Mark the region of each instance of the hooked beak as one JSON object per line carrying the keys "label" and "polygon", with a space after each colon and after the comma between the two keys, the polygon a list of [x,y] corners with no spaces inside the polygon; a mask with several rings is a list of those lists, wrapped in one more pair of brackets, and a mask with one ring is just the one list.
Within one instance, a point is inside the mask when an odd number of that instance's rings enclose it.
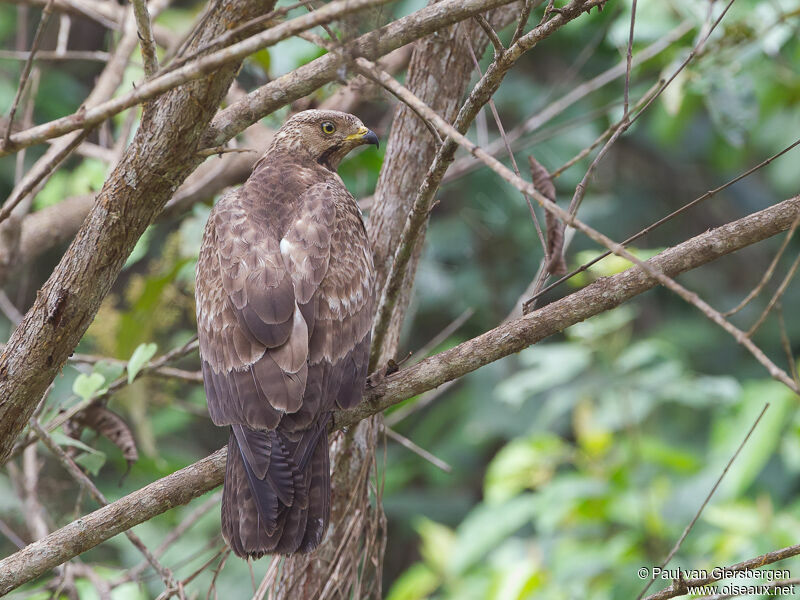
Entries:
{"label": "hooked beak", "polygon": [[367,128],[362,126],[357,133],[351,135],[344,138],[347,140],[359,140],[363,144],[373,144],[377,147],[379,147],[379,139],[375,133]]}

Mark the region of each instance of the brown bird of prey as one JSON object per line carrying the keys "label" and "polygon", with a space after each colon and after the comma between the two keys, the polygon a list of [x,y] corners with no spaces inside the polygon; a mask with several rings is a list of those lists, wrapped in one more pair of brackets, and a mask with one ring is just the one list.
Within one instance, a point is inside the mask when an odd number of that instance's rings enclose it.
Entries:
{"label": "brown bird of prey", "polygon": [[283,125],[243,186],[223,196],[213,209],[205,230],[196,273],[197,320],[202,370],[210,415],[215,425],[231,425],[221,512],[223,537],[240,558],[311,551],[321,542],[330,516],[330,476],[327,428],[333,409],[353,407],[360,401],[367,373],[371,323],[373,315],[373,258],[359,208],[336,171],[341,160],[358,145],[379,143],[377,136],[352,115],[334,111],[307,110],[292,117]]}

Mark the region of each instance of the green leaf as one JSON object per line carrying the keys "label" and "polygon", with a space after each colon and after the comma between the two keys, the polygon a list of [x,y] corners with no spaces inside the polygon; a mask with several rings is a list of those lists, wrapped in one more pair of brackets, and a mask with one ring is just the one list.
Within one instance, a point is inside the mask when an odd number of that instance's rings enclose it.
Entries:
{"label": "green leaf", "polygon": [[501,401],[518,407],[530,397],[570,381],[588,367],[591,361],[591,353],[589,349],[573,344],[547,344],[523,350],[520,354],[520,360],[529,367],[505,379],[496,389],[497,398]]}
{"label": "green leaf", "polygon": [[59,431],[53,431],[51,434],[52,439],[60,446],[70,446],[75,447],[89,453],[97,452],[96,450],[79,440],[66,435]]}
{"label": "green leaf", "polygon": [[428,597],[440,584],[440,578],[426,565],[422,563],[415,563],[404,572],[396,579],[385,600],[422,600]]}
{"label": "green leaf", "polygon": [[101,360],[94,365],[93,371],[100,374],[105,378],[106,382],[110,382],[115,380],[121,376],[125,370],[125,365],[118,362],[112,362],[104,360]]}
{"label": "green leaf", "polygon": [[425,561],[435,572],[442,573],[446,570],[447,564],[452,553],[456,540],[456,536],[450,528],[423,517],[415,526],[421,538],[421,554]]}
{"label": "green leaf", "polygon": [[88,400],[94,396],[96,392],[100,390],[106,382],[105,377],[99,373],[94,372],[88,375],[82,373],[73,381],[72,391],[84,400]]}
{"label": "green leaf", "polygon": [[716,429],[714,433],[715,449],[715,461],[709,464],[709,472],[718,474],[740,443],[767,401],[771,404],[724,479],[716,496],[724,498],[735,498],[740,496],[759,476],[779,446],[784,428],[788,425],[789,416],[796,403],[796,397],[790,390],[780,383],[770,380],[760,380],[746,383],[740,400],[742,409],[733,419],[729,419]]}
{"label": "green leaf", "polygon": [[523,494],[507,502],[499,504],[481,504],[472,511],[459,526],[457,530],[457,542],[449,559],[450,573],[461,574],[479,561],[491,550],[525,524],[530,523],[537,509],[537,498],[532,494]]}
{"label": "green leaf", "polygon": [[128,383],[131,384],[139,372],[145,365],[155,354],[157,350],[157,345],[154,343],[141,343],[134,351],[129,360],[127,368],[128,372]]}
{"label": "green leaf", "polygon": [[92,452],[87,452],[82,454],[75,458],[75,462],[88,470],[92,475],[96,476],[106,461],[106,457],[105,453],[93,449]]}
{"label": "green leaf", "polygon": [[552,477],[558,464],[567,458],[569,449],[558,436],[548,433],[543,433],[526,438],[513,440],[498,452],[488,467],[484,485],[485,495],[488,501],[496,502],[510,499],[525,489],[533,489],[549,481]]}
{"label": "green leaf", "polygon": [[128,268],[146,256],[153,234],[153,227],[148,227],[137,241],[133,249],[127,259],[122,269],[126,269]]}

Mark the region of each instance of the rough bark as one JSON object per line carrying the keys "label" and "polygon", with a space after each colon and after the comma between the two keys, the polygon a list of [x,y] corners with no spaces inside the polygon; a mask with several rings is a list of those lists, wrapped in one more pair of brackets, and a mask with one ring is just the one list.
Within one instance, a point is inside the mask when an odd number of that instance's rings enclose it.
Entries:
{"label": "rough bark", "polygon": [[[339,430],[354,425],[391,406],[457,378],[499,359],[519,351],[577,323],[614,308],[658,285],[657,281],[644,273],[636,266],[625,272],[599,280],[581,290],[517,319],[508,322],[479,336],[388,377],[378,385],[366,391],[364,401],[353,410],[336,412],[332,429]],[[77,520],[43,539],[0,561],[0,594],[5,593],[123,531],[219,486],[222,482],[225,468],[225,447],[210,456]],[[800,215],[800,195],[704,233],[664,251],[645,263],[671,277],[675,277],[787,230]],[[304,586],[307,581],[301,571],[294,579]],[[357,446],[350,446],[349,451],[364,454]]]}
{"label": "rough bark", "polygon": [[[382,290],[407,217],[419,188],[436,153],[436,141],[421,119],[403,103],[396,106],[390,137],[387,143],[386,160],[381,172],[374,196],[375,200],[368,227],[374,251],[377,276],[376,290]],[[470,44],[476,56],[481,57],[489,41],[482,28],[474,20],[451,27],[416,43],[409,66],[406,86],[419,98],[446,120],[453,122],[474,72],[474,62],[469,50]],[[409,300],[424,236],[422,234],[407,268],[404,287],[383,345],[372,352],[376,359],[373,366],[382,364],[396,353],[399,343],[400,332]],[[508,25],[520,8],[517,3],[494,11],[489,16],[489,21],[497,30]]]}
{"label": "rough bark", "polygon": [[[189,466],[138,490],[79,519],[26,547],[0,562],[0,596],[37,577],[106,540],[164,512],[168,509],[186,503],[221,484],[225,468],[226,453],[223,449]],[[189,478],[193,485],[186,485]]]}
{"label": "rough bark", "polygon": [[[328,534],[314,557],[292,557],[277,577],[275,588],[279,598],[294,598],[299,586],[313,598],[360,597],[367,589],[376,590],[379,598],[382,566],[383,531],[380,526],[384,519],[381,507],[369,501],[367,482],[370,474],[382,418],[379,414],[360,423],[332,448],[332,461],[336,466],[334,487],[347,493],[334,493],[331,520]],[[425,125],[402,104],[397,107],[376,194],[378,201],[368,223],[378,274],[376,291],[382,287],[388,265],[405,221],[408,209],[436,151],[435,141]],[[406,80],[436,110],[450,120],[455,117],[474,70],[468,43],[479,57],[489,41],[478,24],[471,20],[438,30],[436,34],[415,43]],[[517,5],[508,5],[489,14],[490,21],[500,28],[512,20]],[[380,351],[382,356],[391,357],[396,351],[403,311],[399,311],[394,336]],[[339,584],[333,586],[327,584],[335,574]],[[414,274],[412,269],[407,280],[409,289]],[[353,571],[356,565],[363,565],[359,571]],[[406,290],[406,302],[411,293]]]}
{"label": "rough bark", "polygon": [[438,2],[362,36],[344,45],[340,52],[330,52],[261,87],[219,112],[212,122],[204,139],[204,146],[214,147],[224,143],[263,117],[283,106],[313,92],[327,83],[341,78],[343,64],[348,56],[360,56],[374,60],[423,37],[488,10],[507,4],[515,0],[442,0]]}
{"label": "rough bark", "polygon": [[[122,159],[104,185],[80,231],[49,279],[38,293],[34,304],[14,332],[0,355],[0,461],[6,457],[17,435],[22,429],[48,385],[62,367],[94,317],[101,303],[139,237],[182,182],[201,160],[196,154],[198,142],[234,77],[239,64],[228,64],[213,74],[176,88],[149,104],[137,133]],[[193,43],[194,49],[272,7],[256,0],[222,0],[215,7]]]}

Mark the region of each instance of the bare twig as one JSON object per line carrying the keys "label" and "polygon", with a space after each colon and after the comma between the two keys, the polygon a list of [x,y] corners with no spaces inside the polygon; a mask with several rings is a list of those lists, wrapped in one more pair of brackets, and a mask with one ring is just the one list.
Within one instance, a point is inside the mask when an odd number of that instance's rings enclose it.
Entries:
{"label": "bare twig", "polygon": [[202,56],[190,63],[173,71],[154,77],[128,93],[85,110],[23,131],[12,135],[0,150],[0,156],[7,155],[15,149],[26,147],[69,132],[93,126],[121,111],[151,99],[173,88],[212,73],[225,64],[239,61],[252,53],[306,30],[367,7],[381,5],[394,0],[336,0],[315,11],[280,24],[268,30],[210,54]]}
{"label": "bare twig", "polygon": [[624,90],[624,108],[623,113],[626,117],[629,113],[629,102],[630,80],[632,65],[632,50],[634,39],[634,32],[637,4],[637,0],[632,0],[629,36],[627,48],[626,61],[626,68]]}
{"label": "bare twig", "polygon": [[747,295],[739,304],[730,310],[723,313],[726,317],[734,315],[741,310],[753,299],[760,294],[760,293],[771,278],[780,259],[793,236],[800,222],[800,218],[793,224],[784,239],[776,254],[759,282]]}
{"label": "bare twig", "polygon": [[441,470],[447,473],[452,472],[452,467],[446,462],[440,459],[426,450],[422,448],[409,439],[390,428],[384,425],[382,429],[388,437],[422,458]]}
{"label": "bare twig", "polygon": [[15,545],[19,549],[23,548],[26,544],[13,530],[6,522],[0,519],[0,532]]}
{"label": "bare twig", "polygon": [[[708,191],[652,224],[624,240],[621,245],[627,245],[652,231],[656,228],[686,211],[696,205],[708,199],[759,170],[796,147],[800,144],[800,138],[787,147],[720,186]],[[608,250],[577,268],[541,290],[526,302],[524,308],[532,304],[542,295],[579,273],[584,271],[612,253]],[[723,313],[723,316],[728,316],[732,313]],[[797,224],[792,226],[796,228]]]}
{"label": "bare twig", "polygon": [[518,20],[517,25],[511,40],[512,44],[516,42],[523,34],[533,7],[533,0],[524,0],[524,4]]}
{"label": "bare twig", "polygon": [[430,340],[421,348],[412,355],[409,360],[411,365],[424,358],[435,348],[440,344],[445,341],[454,333],[474,314],[475,310],[471,307],[464,310],[461,314]]}
{"label": "bare twig", "polygon": [[[561,175],[565,171],[587,156],[609,136],[616,132],[618,128],[622,125],[623,121],[619,121],[612,124],[588,146],[582,149],[581,151],[559,168],[552,172],[551,177],[555,179]],[[658,81],[642,96],[634,107],[633,111],[637,110],[647,102],[651,96],[663,85],[664,81]]]}
{"label": "bare twig", "polygon": [[[696,513],[660,566],[661,570],[671,561],[694,526],[730,468],[751,436],[763,416],[769,407],[769,403],[766,403],[742,441],[737,448],[727,463]],[[639,594],[636,600],[641,600],[655,579],[651,578]]]}
{"label": "bare twig", "polygon": [[[102,51],[87,51],[72,50],[63,52],[53,51],[39,51],[36,55],[36,59],[40,61],[69,61],[80,60],[106,63],[110,57],[109,53]],[[32,60],[33,53],[28,51],[18,51],[0,50],[0,59],[20,61],[25,61]]]}
{"label": "bare twig", "polygon": [[786,355],[789,371],[798,387],[800,387],[800,374],[798,374],[797,364],[796,362],[787,331],[781,303],[778,303],[776,307],[776,311],[778,318],[781,337],[781,345]]}
{"label": "bare twig", "polygon": [[144,66],[145,78],[150,79],[158,70],[158,60],[156,54],[156,45],[153,37],[153,33],[150,20],[150,15],[145,0],[131,0],[136,21]]}
{"label": "bare twig", "polygon": [[[573,88],[563,96],[544,107],[534,112],[530,118],[507,133],[508,139],[513,144],[521,137],[538,129],[585,97],[626,74],[627,64],[623,61],[589,80]],[[667,34],[640,51],[633,57],[632,66],[635,67],[640,65],[661,53],[693,29],[693,23],[687,20],[681,23]],[[466,157],[456,162],[451,170],[455,173],[462,174],[471,167],[467,166],[481,163],[473,157]],[[502,156],[506,144],[501,140],[497,140],[485,148],[486,152],[496,157]]]}
{"label": "bare twig", "polygon": [[[375,387],[366,390],[364,400],[357,408],[335,413],[334,429],[350,426],[399,402],[437,387],[498,359],[516,352],[574,324],[615,307],[656,286],[657,282],[637,269],[630,270],[598,281],[533,313],[508,322],[488,332],[388,377]],[[56,531],[45,538],[0,561],[0,594],[4,594],[52,568],[131,527],[199,496],[222,483],[226,453],[224,448],[206,458],[147,486]],[[800,213],[800,196],[702,234],[662,253],[647,262],[654,268],[673,277],[788,229]]]}
{"label": "bare twig", "polygon": [[[506,50],[494,29],[484,16],[479,14],[474,17],[475,20],[484,31],[494,48],[495,56],[501,55]],[[479,67],[477,71],[480,71]]]}
{"label": "bare twig", "polygon": [[23,316],[22,314],[11,301],[4,290],[0,290],[0,310],[13,325],[17,325],[22,320]]}
{"label": "bare twig", "polygon": [[[209,497],[206,501],[192,511],[173,529],[168,534],[161,543],[153,552],[154,557],[160,558],[169,548],[176,541],[201,518],[213,508],[219,504],[222,496],[221,492],[216,492]],[[128,571],[116,584],[128,581],[135,581],[148,566],[149,562],[143,561]]]}
{"label": "bare twig", "polygon": [[[80,486],[86,489],[100,506],[107,506],[108,502],[105,497],[94,484],[41,426],[36,419],[31,419],[30,426],[39,438],[53,454],[72,477],[78,482]],[[157,559],[147,548],[138,536],[128,529],[125,534],[139,551],[144,555],[146,559],[160,575],[166,586],[171,587],[174,578],[171,571],[159,563]]]}
{"label": "bare twig", "polygon": [[16,206],[41,183],[43,179],[59,166],[68,155],[87,138],[92,129],[87,128],[78,135],[67,145],[45,162],[40,161],[36,163],[35,167],[26,173],[25,177],[19,185],[15,187],[15,194],[6,201],[0,210],[0,223],[9,217]]}
{"label": "bare twig", "polygon": [[756,569],[800,554],[800,544],[767,553],[720,569],[713,569],[707,577],[692,579],[683,579],[674,581],[670,587],[646,597],[645,600],[664,600],[688,594],[689,587],[699,588],[724,578],[730,573]]}
{"label": "bare twig", "polygon": [[785,291],[797,270],[800,265],[800,255],[799,255],[792,264],[783,280],[769,302],[767,306],[756,321],[746,333],[747,337],[752,337],[754,333],[758,330],[781,297]]}
{"label": "bare twig", "polygon": [[53,4],[53,0],[49,0],[43,9],[37,29],[35,33],[30,52],[22,71],[19,84],[9,112],[8,123],[6,130],[4,134],[2,148],[6,149],[8,146],[15,114],[20,100],[29,77],[35,55],[41,42],[42,35],[52,13]]}

